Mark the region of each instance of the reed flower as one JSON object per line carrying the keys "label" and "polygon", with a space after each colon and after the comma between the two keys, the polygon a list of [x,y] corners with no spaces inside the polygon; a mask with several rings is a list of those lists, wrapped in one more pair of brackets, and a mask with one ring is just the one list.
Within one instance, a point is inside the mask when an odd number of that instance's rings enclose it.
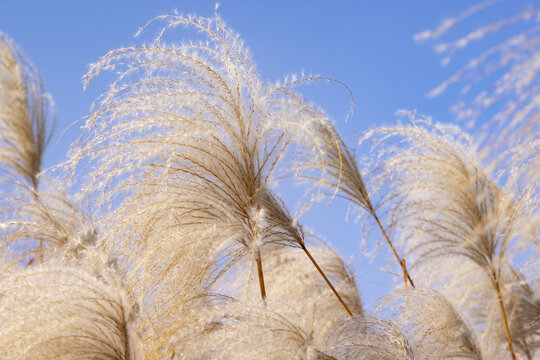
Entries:
{"label": "reed flower", "polygon": [[521,217],[527,217],[527,211],[522,206],[527,203],[523,197],[516,199],[499,187],[473,156],[474,150],[469,138],[456,127],[435,125],[427,121],[418,121],[410,126],[381,127],[372,133],[379,147],[387,146],[386,174],[393,188],[387,195],[394,200],[394,218],[400,219],[399,226],[415,264],[430,262],[435,266],[442,259],[465,259],[477,265],[490,280],[492,290],[497,297],[502,317],[500,327],[505,328],[510,352],[515,358],[504,304],[501,275],[506,261],[506,252],[510,242],[520,236],[519,226]]}
{"label": "reed flower", "polygon": [[[329,189],[332,196],[336,195],[342,197],[367,213],[375,221],[398,263],[402,267],[404,276],[405,286],[409,283],[414,287],[414,283],[407,269],[405,261],[399,254],[385,227],[384,227],[364,181],[361,168],[356,159],[353,151],[351,151],[333,125],[324,118],[316,118],[309,123],[309,136],[306,145],[306,153],[296,166],[300,177],[312,181],[316,188]],[[313,173],[321,172],[319,176]]]}
{"label": "reed flower", "polygon": [[116,278],[103,268],[97,273],[90,268],[86,268],[76,264],[64,264],[58,263],[38,266],[5,275],[0,282],[0,311],[2,315],[0,322],[0,353],[3,359],[71,359],[75,358],[137,360],[143,358],[140,346],[134,331],[134,323],[129,298]]}
{"label": "reed flower", "polygon": [[[444,55],[443,64],[448,64],[459,51],[481,41],[496,32],[502,40],[494,45],[489,46],[470,60],[449,78],[430,92],[430,96],[438,95],[450,87],[461,86],[460,98],[454,108],[459,118],[469,121],[469,126],[480,125],[481,120],[491,116],[490,121],[481,127],[484,131],[479,135],[489,135],[485,144],[503,144],[520,137],[528,137],[538,131],[538,111],[540,103],[539,92],[539,73],[540,67],[539,28],[535,20],[540,13],[538,9],[531,6],[510,16],[476,28],[455,39],[443,42],[438,38],[452,33],[452,29],[459,26],[461,21],[473,17],[479,11],[488,13],[491,7],[495,8],[500,1],[487,0],[471,7],[455,17],[448,19],[436,30],[426,31],[416,35],[415,39],[420,42],[431,40],[439,42],[434,49]],[[493,131],[493,126],[497,126],[497,131]]]}
{"label": "reed flower", "polygon": [[42,157],[51,136],[51,131],[54,126],[54,111],[51,97],[46,93],[40,76],[31,61],[17,45],[4,34],[0,33],[0,165],[5,166],[10,174],[20,176],[36,190],[38,186],[38,176],[42,168]]}

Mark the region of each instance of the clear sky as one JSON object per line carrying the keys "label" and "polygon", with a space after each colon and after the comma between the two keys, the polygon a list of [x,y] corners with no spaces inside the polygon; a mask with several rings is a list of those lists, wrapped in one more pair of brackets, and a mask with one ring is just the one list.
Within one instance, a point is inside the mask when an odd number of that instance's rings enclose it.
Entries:
{"label": "clear sky", "polygon": [[[356,103],[353,116],[344,124],[349,104],[348,94],[339,86],[323,84],[300,90],[328,112],[344,135],[352,131],[360,132],[378,124],[394,123],[396,109],[415,109],[442,122],[455,121],[450,109],[457,93],[453,89],[436,98],[426,98],[425,94],[451,75],[472,54],[466,49],[449,66],[441,67],[440,58],[433,50],[434,43],[416,44],[412,36],[421,31],[435,28],[445,19],[457,15],[479,1],[467,0],[397,0],[347,1],[287,0],[255,1],[223,0],[219,11],[222,17],[245,41],[263,78],[270,80],[280,80],[287,74],[304,72],[332,77],[346,83],[352,90]],[[0,5],[0,30],[11,36],[35,63],[56,103],[58,119],[56,135],[46,154],[45,167],[62,162],[70,144],[78,135],[79,126],[73,126],[60,140],[59,135],[68,125],[88,113],[92,101],[106,89],[106,79],[92,84],[84,93],[81,80],[89,65],[111,49],[142,42],[153,37],[155,28],[141,38],[132,37],[141,25],[153,17],[176,9],[180,12],[209,16],[213,15],[215,1],[199,0],[107,0],[1,0]],[[367,259],[359,257],[360,224],[345,223],[346,206],[337,202],[329,209],[327,203],[316,208],[302,220],[312,230],[327,240],[346,257],[353,256],[359,285],[366,303],[386,292],[389,278],[380,278],[379,265],[366,265]],[[470,18],[454,30],[447,39],[455,38],[478,26],[506,17],[530,6],[538,6],[540,1],[508,0]],[[174,34],[183,40],[181,31]]]}

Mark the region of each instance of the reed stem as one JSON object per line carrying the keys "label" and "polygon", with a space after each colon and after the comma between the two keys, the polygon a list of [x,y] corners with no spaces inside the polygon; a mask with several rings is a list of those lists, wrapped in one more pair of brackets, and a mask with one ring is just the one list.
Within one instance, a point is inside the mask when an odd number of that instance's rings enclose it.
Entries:
{"label": "reed stem", "polygon": [[395,257],[402,268],[405,275],[408,280],[413,288],[415,288],[415,285],[408,272],[406,268],[406,265],[404,260],[402,260],[390,239],[388,235],[371,205],[368,208],[368,209],[370,213],[373,217],[378,225],[384,237],[392,250]]}
{"label": "reed stem", "polygon": [[512,360],[516,360],[516,356],[514,352],[512,340],[510,332],[506,313],[505,309],[498,279],[495,273],[492,273],[492,282],[498,297],[499,304],[501,311],[502,316],[509,348],[511,354]]}
{"label": "reed stem", "polygon": [[334,287],[329,280],[323,271],[307,249],[304,244],[301,244],[301,247],[304,251],[315,267],[331,289],[342,305],[345,309],[348,314],[352,317],[353,315],[352,313],[342,298]]}
{"label": "reed stem", "polygon": [[260,289],[261,297],[264,303],[266,300],[266,294],[264,278],[261,255],[260,249],[257,248],[256,252],[256,260],[258,272],[258,276]]}

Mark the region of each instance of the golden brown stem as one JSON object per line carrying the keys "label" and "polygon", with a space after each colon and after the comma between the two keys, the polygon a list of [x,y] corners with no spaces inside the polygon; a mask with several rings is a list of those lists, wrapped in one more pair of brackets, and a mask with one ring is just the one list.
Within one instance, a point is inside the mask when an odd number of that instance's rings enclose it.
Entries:
{"label": "golden brown stem", "polygon": [[406,265],[404,259],[403,261],[397,252],[397,251],[393,245],[387,233],[381,223],[373,208],[370,206],[368,209],[370,213],[373,217],[377,223],[384,237],[391,248],[398,262],[401,266],[406,277],[409,281],[412,287],[415,288],[415,287],[414,283],[409,274],[406,268]]}
{"label": "golden brown stem", "polygon": [[334,287],[326,276],[322,269],[321,269],[316,261],[312,256],[305,246],[305,245],[301,244],[301,247],[316,268],[333,292],[345,309],[352,318],[353,314],[352,313],[342,298]]}
{"label": "golden brown stem", "polygon": [[259,282],[261,295],[262,300],[265,301],[266,299],[266,293],[264,280],[264,276],[263,272],[261,254],[260,249],[257,249],[256,257],[256,261],[257,265]]}
{"label": "golden brown stem", "polygon": [[404,287],[405,290],[406,304],[408,308],[408,284],[406,268],[405,259],[403,259],[402,262],[403,273]]}
{"label": "golden brown stem", "polygon": [[124,322],[123,331],[123,340],[125,352],[124,356],[125,360],[132,360],[129,337],[128,330],[128,321],[125,316],[125,313],[123,318]]}
{"label": "golden brown stem", "polygon": [[501,311],[502,316],[509,348],[511,354],[512,360],[516,360],[516,356],[514,352],[512,340],[509,328],[508,322],[501,292],[498,279],[494,273],[492,275],[492,282],[498,297],[499,304]]}
{"label": "golden brown stem", "polygon": [[[34,177],[32,178],[33,182],[33,196],[36,203],[39,201],[39,194],[37,190],[37,179]],[[40,263],[43,263],[44,258],[43,253],[43,240],[41,239],[38,240],[39,248],[39,257]]]}
{"label": "golden brown stem", "polygon": [[39,251],[40,263],[43,263],[44,258],[43,253],[43,246],[42,239],[39,239]]}
{"label": "golden brown stem", "polygon": [[409,289],[408,288],[407,273],[405,269],[406,269],[405,259],[402,259],[402,267],[403,271],[404,285],[405,290]]}

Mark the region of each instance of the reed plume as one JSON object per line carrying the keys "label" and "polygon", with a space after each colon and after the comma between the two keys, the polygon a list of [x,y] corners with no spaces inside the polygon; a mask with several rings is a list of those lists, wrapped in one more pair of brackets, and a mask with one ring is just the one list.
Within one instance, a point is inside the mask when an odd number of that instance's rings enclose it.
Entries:
{"label": "reed plume", "polygon": [[74,259],[79,258],[84,250],[95,246],[97,242],[97,232],[92,219],[86,212],[67,195],[58,182],[45,178],[41,178],[41,188],[38,193],[31,187],[21,183],[8,194],[4,194],[0,199],[0,236],[3,240],[1,246],[5,251],[4,255],[10,253],[11,260],[28,265],[58,258]]}
{"label": "reed plume", "polygon": [[[92,66],[86,78],[88,82],[105,70],[119,70],[119,78],[102,98],[96,111],[88,117],[81,142],[72,149],[70,165],[75,166],[84,158],[97,158],[96,170],[91,173],[87,189],[99,199],[100,204],[110,204],[122,198],[116,213],[128,216],[114,216],[114,231],[140,239],[139,231],[146,231],[146,224],[161,222],[155,215],[162,214],[178,223],[172,225],[178,238],[194,240],[193,246],[207,250],[209,263],[220,263],[223,269],[216,274],[224,274],[227,268],[246,256],[256,263],[262,300],[266,298],[263,268],[262,249],[266,244],[278,242],[291,246],[301,247],[310,256],[299,236],[285,236],[286,229],[292,230],[290,224],[273,224],[288,220],[267,187],[287,148],[317,109],[289,89],[297,83],[313,81],[318,77],[294,78],[286,83],[266,84],[261,81],[243,44],[217,15],[213,18],[174,15],[159,17],[153,21],[165,21],[165,25],[154,44],[111,51]],[[162,39],[166,32],[182,24],[200,31],[208,38],[206,42],[168,45]],[[95,192],[104,187],[112,189],[102,196]],[[131,210],[134,202],[142,209],[134,214]],[[274,233],[281,226],[282,238]],[[198,232],[204,232],[204,237],[193,236]]]}
{"label": "reed plume", "polygon": [[231,299],[225,299],[217,303],[205,313],[199,315],[196,322],[191,326],[188,332],[177,338],[171,359],[184,358],[219,359],[252,359],[256,358],[275,359],[326,360],[334,359],[313,345],[312,339],[295,312],[285,306],[269,300],[266,306],[248,303],[244,303]]}
{"label": "reed plume", "polygon": [[[390,302],[395,306],[395,320],[405,334],[418,359],[431,359],[435,357],[439,359],[466,359],[483,360],[480,343],[472,326],[444,296],[433,289],[418,287],[408,291],[396,291],[383,303]],[[385,307],[390,306],[385,303]]]}
{"label": "reed plume", "polygon": [[[329,195],[338,195],[367,212],[375,221],[398,263],[404,272],[405,283],[409,282],[414,287],[414,283],[410,276],[404,259],[399,255],[397,250],[380,220],[365,183],[359,166],[353,153],[347,146],[335,128],[326,120],[317,117],[310,124],[310,136],[313,140],[308,141],[307,146],[309,150],[305,159],[298,163],[297,169],[303,177],[313,181],[316,185],[331,189],[334,193]],[[320,177],[316,177],[312,173],[320,170]]]}
{"label": "reed plume", "polygon": [[[475,28],[456,39],[452,39],[452,31],[454,27],[460,28],[466,26],[459,23],[464,20],[473,20],[475,13],[480,11],[487,14],[502,1],[496,0],[487,0],[469,8],[457,16],[446,21],[435,31],[426,31],[415,36],[416,41],[439,41],[435,48],[440,53],[446,55],[442,63],[446,64],[453,60],[454,55],[465,48],[481,48],[481,52],[431,92],[431,96],[438,95],[452,87],[461,86],[459,99],[454,108],[459,118],[468,120],[470,128],[475,128],[475,140],[484,145],[479,151],[490,156],[496,163],[503,178],[508,178],[516,187],[512,189],[516,194],[529,193],[526,197],[537,196],[538,190],[537,168],[539,160],[538,143],[540,97],[538,95],[539,89],[539,27],[534,20],[540,13],[534,5],[522,10],[516,10],[514,14],[491,23]],[[538,199],[529,203],[533,217],[522,226],[531,228],[532,237],[538,243],[538,229],[534,228],[538,221]],[[485,46],[486,41],[481,40],[495,34],[501,38],[493,45]],[[440,42],[439,38],[447,34],[451,40]]]}
{"label": "reed plume", "polygon": [[411,360],[416,358],[414,352],[403,333],[396,324],[390,321],[371,316],[354,317],[347,320],[330,335],[327,344],[325,352],[338,359],[348,360],[357,359],[367,360],[376,358],[382,360]]}
{"label": "reed plume", "polygon": [[5,35],[0,32],[0,164],[7,168],[9,173],[20,176],[37,191],[38,184],[38,175],[42,169],[42,157],[51,136],[51,131],[54,126],[54,117],[52,99],[46,92],[39,74],[31,61],[17,45]]}
{"label": "reed plume", "polygon": [[387,196],[397,198],[394,217],[398,219],[409,249],[416,263],[423,263],[446,258],[464,258],[480,267],[488,277],[497,296],[502,318],[500,326],[504,326],[510,353],[515,358],[501,286],[501,271],[506,259],[506,251],[511,240],[519,236],[520,217],[525,215],[522,198],[515,199],[504,193],[479,165],[478,161],[471,156],[474,152],[470,139],[456,127],[431,124],[427,121],[418,121],[410,126],[396,126],[377,129],[371,135],[377,137],[378,147],[387,146],[386,172],[392,183],[392,189]]}
{"label": "reed plume", "polygon": [[[538,292],[523,275],[515,269],[512,265],[507,263],[503,268],[501,278],[502,290],[502,297],[507,310],[508,323],[513,342],[516,350],[516,354],[520,354],[523,359],[534,359],[536,354],[540,349],[540,343],[539,339],[540,331],[540,298]],[[501,315],[498,309],[498,303],[493,299],[486,310],[488,315],[486,323],[486,329],[490,329],[496,343],[504,343],[505,337],[505,333],[498,325],[501,321]],[[493,352],[495,355],[497,350],[496,346]]]}
{"label": "reed plume", "polygon": [[[487,136],[488,150],[497,150],[497,147],[488,147],[492,143],[507,144],[519,137],[527,137],[537,132],[540,124],[538,114],[540,103],[538,93],[540,89],[538,60],[540,55],[539,40],[539,27],[534,20],[540,13],[536,7],[529,7],[508,17],[477,28],[456,39],[440,43],[435,46],[436,51],[444,55],[443,64],[448,64],[459,51],[467,47],[473,47],[473,43],[480,42],[485,37],[497,33],[503,40],[487,47],[478,55],[471,59],[448,79],[431,91],[429,96],[436,96],[453,86],[461,86],[459,99],[454,108],[459,118],[469,121],[469,126],[475,125],[483,130],[479,135]],[[446,21],[436,30],[423,32],[414,36],[417,41],[437,40],[448,33],[462,21],[471,17],[478,11],[489,13],[490,7],[495,7],[500,1],[488,0],[472,7],[457,16]],[[490,118],[482,127],[481,120]],[[497,131],[493,131],[493,126],[497,126]]]}
{"label": "reed plume", "polygon": [[38,266],[4,276],[0,282],[0,308],[2,315],[0,322],[0,353],[4,359],[72,359],[76,358],[95,359],[111,359],[134,360],[143,358],[140,346],[134,332],[134,323],[128,298],[117,279],[103,268],[96,274],[92,269],[69,263],[63,264],[59,263]]}
{"label": "reed plume", "polygon": [[[524,251],[532,255],[531,268],[538,263],[538,162],[536,78],[536,62],[520,58],[527,44],[535,46],[536,29],[489,51],[439,90],[494,58],[506,54],[513,67],[492,95],[487,91],[477,99],[487,101],[466,116],[485,109],[506,96],[527,102],[519,115],[509,104],[498,117],[514,112],[507,131],[519,130],[499,159],[511,159],[510,169],[483,168],[478,143],[457,127],[441,125],[411,115],[412,124],[380,127],[366,133],[363,140],[374,142],[370,163],[361,163],[323,111],[292,90],[297,85],[327,78],[316,76],[293,77],[278,84],[262,81],[242,40],[217,16],[211,17],[165,15],[148,22],[142,29],[162,25],[152,43],[113,50],[91,65],[84,86],[104,72],[117,72],[117,79],[97,101],[85,121],[80,139],[71,148],[68,161],[56,168],[67,172],[65,185],[43,176],[41,159],[50,134],[51,105],[33,65],[12,42],[0,34],[0,164],[8,174],[1,179],[6,188],[0,204],[0,357],[10,359],[274,359],[331,360],[374,359],[536,359],[540,348],[540,303],[537,284],[521,264]],[[315,196],[343,197],[366,215],[358,219],[374,220],[403,271],[405,286],[384,299],[374,315],[363,308],[354,273],[334,249],[314,239],[294,217],[271,185],[292,168],[295,178],[309,180]],[[440,48],[450,53],[483,35],[537,15],[535,9],[486,28]],[[465,18],[493,4],[496,0],[483,2],[418,38],[437,38]],[[181,26],[197,31],[201,42],[169,43],[172,30]],[[415,288],[406,265],[412,268],[425,287]],[[495,69],[503,69],[502,59],[495,59]]]}
{"label": "reed plume", "polygon": [[[333,292],[308,259],[302,249],[286,247],[278,247],[266,252],[266,264],[265,279],[273,300],[285,304],[298,315],[316,346],[322,348],[330,332],[349,317],[343,310],[343,306]],[[349,268],[335,251],[323,244],[315,244],[310,251],[314,258],[335,288],[351,313],[356,316],[362,316],[363,312],[362,304],[354,276]],[[242,281],[244,277],[238,277],[235,282]]]}

